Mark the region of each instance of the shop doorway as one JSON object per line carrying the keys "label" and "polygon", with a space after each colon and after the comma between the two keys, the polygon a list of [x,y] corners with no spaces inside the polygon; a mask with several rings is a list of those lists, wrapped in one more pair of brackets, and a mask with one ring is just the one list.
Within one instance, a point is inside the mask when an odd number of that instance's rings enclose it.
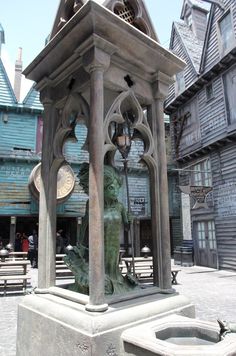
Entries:
{"label": "shop doorway", "polygon": [[217,249],[215,231],[215,227],[214,220],[210,220],[206,221],[199,221],[194,223],[194,241],[196,264],[202,266],[213,268],[217,268]]}

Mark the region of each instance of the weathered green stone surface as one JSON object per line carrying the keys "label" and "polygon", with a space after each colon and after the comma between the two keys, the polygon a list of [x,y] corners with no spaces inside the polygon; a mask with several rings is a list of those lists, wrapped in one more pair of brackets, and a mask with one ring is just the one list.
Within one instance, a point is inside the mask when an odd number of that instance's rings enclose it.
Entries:
{"label": "weathered green stone surface", "polygon": [[[123,225],[128,228],[130,220],[130,217],[123,204],[118,201],[119,190],[122,184],[122,182],[117,171],[113,167],[104,165],[104,236],[105,282],[105,294],[119,294],[137,287],[138,283],[132,275],[128,273],[124,278],[119,269],[120,232]],[[75,276],[75,284],[69,287],[71,290],[86,294],[89,294],[88,259],[87,230],[88,226],[88,209],[89,203],[87,203],[86,212],[83,219],[78,243],[67,255],[64,259],[66,264],[71,270]],[[87,163],[84,163],[81,168],[80,173],[80,184],[88,195],[88,187],[89,167]]]}

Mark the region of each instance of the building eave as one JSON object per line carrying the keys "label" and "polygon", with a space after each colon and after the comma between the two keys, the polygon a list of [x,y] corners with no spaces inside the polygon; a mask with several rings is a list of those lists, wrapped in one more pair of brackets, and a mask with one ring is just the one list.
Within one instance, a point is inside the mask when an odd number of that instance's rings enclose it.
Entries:
{"label": "building eave", "polygon": [[231,66],[236,63],[236,47],[233,49],[216,64],[207,72],[199,76],[197,80],[192,83],[189,87],[178,96],[164,108],[164,112],[168,115],[173,114],[177,109],[188,101],[195,96],[195,94],[201,90],[206,83],[213,80]]}

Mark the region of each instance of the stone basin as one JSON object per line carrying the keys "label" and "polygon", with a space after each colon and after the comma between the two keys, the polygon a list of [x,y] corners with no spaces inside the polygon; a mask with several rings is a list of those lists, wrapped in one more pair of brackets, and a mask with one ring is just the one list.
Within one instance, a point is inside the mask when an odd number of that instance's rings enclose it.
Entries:
{"label": "stone basin", "polygon": [[227,334],[223,340],[220,339],[219,328],[219,324],[196,319],[188,318],[178,315],[173,315],[166,317],[128,329],[122,335],[125,351],[124,355],[141,356],[206,356],[236,356],[236,334]]}
{"label": "stone basin", "polygon": [[156,332],[156,338],[172,344],[185,346],[189,345],[211,345],[215,344],[220,341],[219,330],[211,330],[208,328],[207,330],[202,326],[197,325],[186,328],[186,327],[179,325],[178,326],[174,326],[163,329]]}

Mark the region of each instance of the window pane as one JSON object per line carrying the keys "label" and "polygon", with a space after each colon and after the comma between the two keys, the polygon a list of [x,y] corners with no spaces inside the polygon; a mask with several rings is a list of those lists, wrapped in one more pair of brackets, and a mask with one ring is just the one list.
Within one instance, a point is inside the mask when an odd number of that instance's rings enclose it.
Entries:
{"label": "window pane", "polygon": [[222,46],[224,51],[232,45],[233,37],[233,30],[231,20],[231,15],[229,12],[220,22],[219,24],[220,28],[220,32],[221,36]]}
{"label": "window pane", "polygon": [[175,94],[178,94],[184,91],[185,87],[184,73],[183,71],[177,74],[176,75],[176,85],[177,93]]}
{"label": "window pane", "polygon": [[208,224],[208,229],[209,243],[209,247],[212,249],[216,249],[216,243],[215,232],[215,228],[214,221],[209,221]]}

